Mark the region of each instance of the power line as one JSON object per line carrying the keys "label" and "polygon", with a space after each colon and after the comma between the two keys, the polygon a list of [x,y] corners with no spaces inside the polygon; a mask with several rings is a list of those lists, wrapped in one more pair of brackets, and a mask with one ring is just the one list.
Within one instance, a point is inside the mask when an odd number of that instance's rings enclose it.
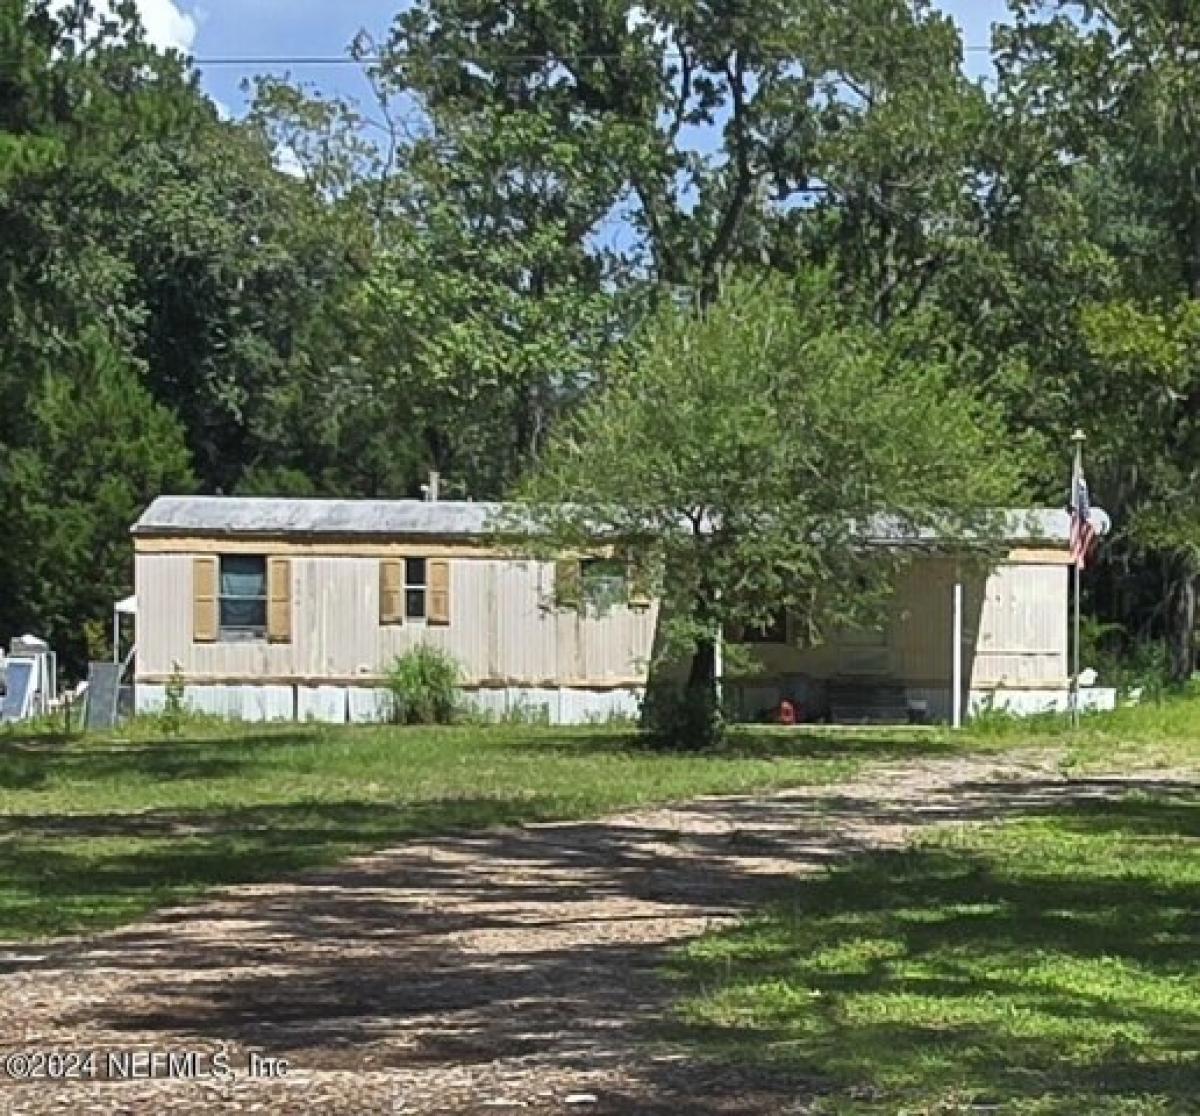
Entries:
{"label": "power line", "polygon": [[[372,55],[359,57],[341,56],[286,56],[196,57],[190,60],[197,67],[212,66],[245,67],[291,65],[319,66],[360,65],[376,65],[394,60],[385,56]],[[482,60],[448,54],[426,56],[423,60],[440,62],[457,61],[479,65],[501,62],[523,63],[536,62],[595,61],[619,60],[627,56],[618,52],[590,53],[566,54],[543,53],[535,54],[508,54],[501,57]],[[962,47],[964,53],[991,53],[992,47],[973,45]],[[684,56],[680,51],[668,51],[659,56],[668,60],[682,60]],[[769,60],[782,61],[790,59],[793,55],[777,55]]]}
{"label": "power line", "polygon": [[[188,64],[196,69],[213,68],[246,69],[296,66],[301,67],[326,67],[380,65],[396,61],[395,56],[369,55],[354,57],[346,55],[328,56],[315,55],[309,56],[231,56],[185,57]],[[618,52],[565,54],[509,54],[493,58],[482,59],[450,54],[436,54],[424,56],[422,61],[443,62],[457,62],[483,69],[504,64],[555,63],[621,60],[627,56]],[[0,74],[6,69],[19,69],[25,65],[24,61],[0,58]],[[972,45],[961,48],[964,54],[991,54],[992,47]],[[658,56],[658,60],[681,61],[686,57],[683,52],[672,50]],[[788,62],[796,56],[790,54],[764,55],[760,61]]]}
{"label": "power line", "polygon": [[371,65],[383,63],[385,58],[375,56],[356,58],[336,56],[330,57],[315,56],[283,57],[275,56],[265,57],[238,57],[194,58],[190,60],[196,67],[215,66],[247,67],[265,65],[269,66],[280,65],[330,66],[337,65]]}

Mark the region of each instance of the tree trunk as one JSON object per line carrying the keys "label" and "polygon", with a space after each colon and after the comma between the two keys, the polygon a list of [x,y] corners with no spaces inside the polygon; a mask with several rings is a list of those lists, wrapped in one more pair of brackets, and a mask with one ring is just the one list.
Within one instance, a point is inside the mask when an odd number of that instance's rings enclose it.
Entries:
{"label": "tree trunk", "polygon": [[1177,566],[1169,591],[1168,626],[1168,641],[1170,660],[1170,679],[1173,683],[1182,684],[1190,680],[1195,666],[1194,635],[1196,616],[1196,576],[1192,563],[1186,559]]}
{"label": "tree trunk", "polygon": [[897,255],[898,231],[891,216],[892,202],[892,191],[890,182],[885,178],[880,184],[879,223],[881,252],[878,283],[874,304],[874,318],[876,325],[882,328],[890,325],[893,315],[893,306],[895,293],[899,285]]}
{"label": "tree trunk", "polygon": [[1200,168],[1193,166],[1190,175],[1191,180],[1188,194],[1187,241],[1184,250],[1185,279],[1190,297],[1194,299],[1200,299],[1200,199]]}
{"label": "tree trunk", "polygon": [[715,640],[708,638],[699,641],[693,653],[687,684],[683,696],[683,706],[678,712],[673,732],[675,746],[688,750],[699,750],[711,747],[718,743],[722,734],[722,724],[717,700],[716,651]]}
{"label": "tree trunk", "polygon": [[698,642],[693,655],[687,685],[687,693],[690,701],[694,698],[706,700],[715,706],[716,700],[716,655],[715,642],[710,638]]}

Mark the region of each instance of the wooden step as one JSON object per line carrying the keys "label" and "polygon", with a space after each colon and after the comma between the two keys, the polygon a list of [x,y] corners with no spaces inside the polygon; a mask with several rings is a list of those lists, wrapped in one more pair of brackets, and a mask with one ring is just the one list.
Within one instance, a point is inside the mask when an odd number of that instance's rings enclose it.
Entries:
{"label": "wooden step", "polygon": [[829,705],[831,718],[835,723],[850,724],[907,724],[910,718],[906,690],[901,684],[889,679],[870,678],[866,679],[842,679],[831,682],[828,688]]}

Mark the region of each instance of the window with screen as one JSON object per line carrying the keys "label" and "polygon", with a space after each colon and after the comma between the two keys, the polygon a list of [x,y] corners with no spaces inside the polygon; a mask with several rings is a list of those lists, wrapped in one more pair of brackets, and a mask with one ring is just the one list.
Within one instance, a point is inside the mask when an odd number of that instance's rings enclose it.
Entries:
{"label": "window with screen", "polygon": [[584,559],[580,564],[580,580],[583,600],[598,611],[605,611],[625,603],[627,595],[627,571],[625,562],[620,559]]}
{"label": "window with screen", "polygon": [[427,616],[427,561],[423,558],[408,558],[405,562],[405,615],[408,620],[424,620]]}
{"label": "window with screen", "polygon": [[231,640],[265,638],[267,630],[267,565],[265,557],[237,555],[221,557],[219,576],[219,618],[221,638]]}

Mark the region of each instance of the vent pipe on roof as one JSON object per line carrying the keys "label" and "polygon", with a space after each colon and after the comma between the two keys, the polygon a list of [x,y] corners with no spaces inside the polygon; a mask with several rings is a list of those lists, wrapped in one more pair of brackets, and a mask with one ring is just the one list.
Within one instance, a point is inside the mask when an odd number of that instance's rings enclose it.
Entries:
{"label": "vent pipe on roof", "polygon": [[437,503],[440,496],[440,473],[432,470],[429,474],[429,479],[427,484],[421,486],[426,502]]}

